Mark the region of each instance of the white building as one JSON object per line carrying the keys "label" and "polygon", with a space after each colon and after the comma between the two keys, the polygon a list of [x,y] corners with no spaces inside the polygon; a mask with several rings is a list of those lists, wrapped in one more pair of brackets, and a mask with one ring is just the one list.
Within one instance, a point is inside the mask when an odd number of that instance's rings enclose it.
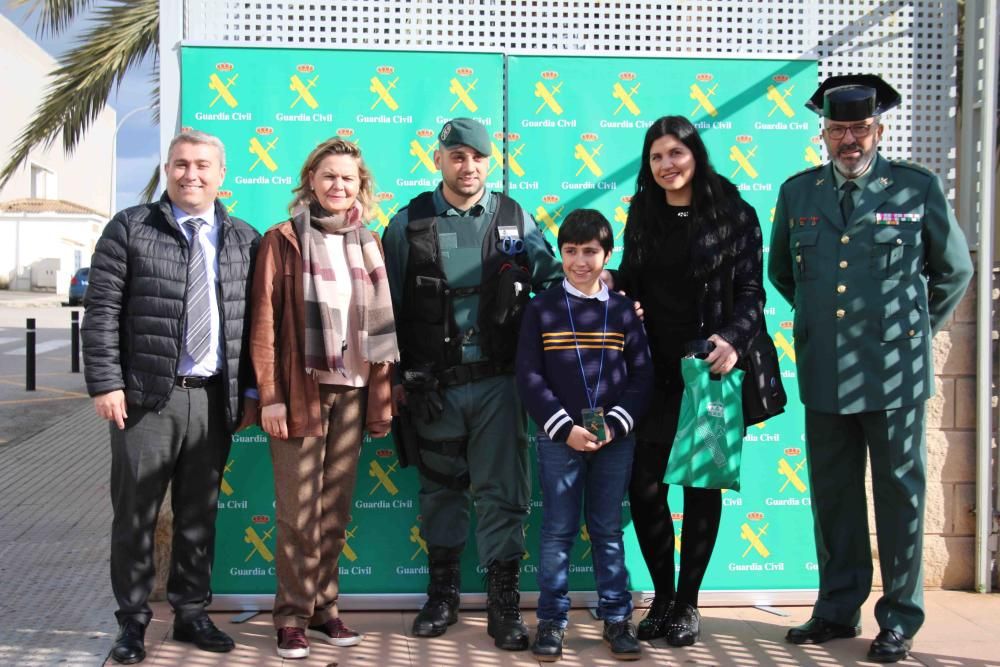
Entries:
{"label": "white building", "polygon": [[[114,162],[112,153],[116,119],[115,111],[107,106],[94,121],[72,154],[65,153],[58,138],[49,149],[39,147],[32,151],[27,161],[0,190],[0,286],[12,289],[36,289],[65,293],[75,269],[88,266],[97,240],[111,211],[111,172]],[[14,145],[47,89],[48,74],[56,68],[57,61],[7,18],[0,15],[0,89],[9,92],[0,108],[0,142],[4,162],[8,159]]]}

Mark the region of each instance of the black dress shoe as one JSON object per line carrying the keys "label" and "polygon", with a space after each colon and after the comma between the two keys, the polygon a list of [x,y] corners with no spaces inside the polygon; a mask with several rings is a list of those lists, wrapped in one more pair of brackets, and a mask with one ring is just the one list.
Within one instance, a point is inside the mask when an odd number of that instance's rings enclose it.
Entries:
{"label": "black dress shoe", "polygon": [[885,663],[897,662],[906,658],[912,646],[912,639],[907,638],[892,630],[882,629],[871,644],[867,655],[868,659],[874,662]]}
{"label": "black dress shoe", "polygon": [[674,603],[672,599],[662,596],[656,596],[642,621],[637,626],[637,638],[642,641],[646,641],[666,636],[670,613]]}
{"label": "black dress shoe", "polygon": [[232,651],[234,647],[234,642],[230,637],[216,627],[209,616],[205,614],[187,622],[182,622],[175,620],[174,625],[173,636],[176,641],[191,643],[201,650],[222,653]]}
{"label": "black dress shoe", "polygon": [[666,640],[669,645],[677,647],[694,645],[700,636],[700,615],[696,607],[688,604],[675,604],[671,613],[666,633]]}
{"label": "black dress shoe", "polygon": [[813,617],[804,624],[790,629],[786,635],[786,641],[795,644],[820,644],[832,639],[857,637],[861,631],[860,626],[845,625],[839,624],[817,617]]}
{"label": "black dress shoe", "polygon": [[121,664],[132,664],[140,662],[146,657],[144,642],[145,626],[134,620],[124,620],[121,625],[112,647],[111,656],[114,661]]}

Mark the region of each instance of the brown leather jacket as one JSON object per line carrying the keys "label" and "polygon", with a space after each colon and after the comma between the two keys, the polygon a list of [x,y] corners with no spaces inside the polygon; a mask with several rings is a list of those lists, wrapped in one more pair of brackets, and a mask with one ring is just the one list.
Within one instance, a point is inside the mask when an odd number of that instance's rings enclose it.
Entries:
{"label": "brown leather jacket", "polygon": [[[291,221],[285,221],[269,229],[262,239],[257,256],[251,295],[250,355],[256,375],[261,407],[282,403],[286,405],[289,438],[323,436],[320,413],[319,384],[305,370],[303,333],[305,329],[302,258],[298,240]],[[372,364],[369,375],[366,429],[385,432],[391,420],[390,364]]]}

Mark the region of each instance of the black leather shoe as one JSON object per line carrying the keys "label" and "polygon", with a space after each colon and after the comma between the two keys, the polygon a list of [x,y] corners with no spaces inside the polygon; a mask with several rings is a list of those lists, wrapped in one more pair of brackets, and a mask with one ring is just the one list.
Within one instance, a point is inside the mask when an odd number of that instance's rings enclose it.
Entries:
{"label": "black leather shoe", "polygon": [[666,640],[669,645],[677,647],[694,645],[700,636],[700,614],[695,606],[688,604],[674,604],[666,632]]}
{"label": "black leather shoe", "polygon": [[559,660],[562,656],[562,647],[565,630],[555,622],[543,620],[539,622],[535,640],[531,647],[532,653],[537,660],[543,662],[550,662]]}
{"label": "black leather shoe", "polygon": [[786,641],[795,644],[820,644],[832,639],[857,637],[861,631],[860,626],[842,625],[817,617],[813,617],[804,624],[790,629],[786,635]]}
{"label": "black leather shoe", "polygon": [[643,619],[637,626],[637,636],[639,640],[646,641],[666,636],[668,621],[673,604],[673,600],[662,596],[656,596]]}
{"label": "black leather shoe", "polygon": [[121,625],[112,647],[111,656],[114,661],[121,664],[132,664],[140,662],[146,657],[144,642],[145,626],[134,620],[124,620]]}
{"label": "black leather shoe", "polygon": [[638,660],[641,656],[641,647],[636,635],[635,628],[629,619],[613,623],[604,621],[603,640],[609,647],[613,657],[620,660]]}
{"label": "black leather shoe", "polygon": [[176,641],[194,644],[198,648],[205,651],[221,653],[232,651],[235,645],[232,639],[226,634],[217,628],[208,615],[206,614],[186,622],[174,621],[173,637]]}
{"label": "black leather shoe", "polygon": [[869,660],[880,663],[893,663],[905,659],[912,646],[912,639],[907,638],[892,630],[882,629],[872,643],[867,654]]}

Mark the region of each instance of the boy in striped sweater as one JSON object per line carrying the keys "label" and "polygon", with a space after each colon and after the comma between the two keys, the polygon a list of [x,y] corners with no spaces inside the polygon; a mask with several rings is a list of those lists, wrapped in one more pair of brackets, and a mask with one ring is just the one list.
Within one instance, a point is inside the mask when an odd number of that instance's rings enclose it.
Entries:
{"label": "boy in striped sweater", "polygon": [[632,605],[623,551],[621,507],[631,473],[634,448],[633,429],[644,411],[653,382],[653,370],[645,332],[630,299],[610,291],[600,278],[612,252],[613,238],[609,222],[597,211],[582,208],[571,213],[559,229],[558,240],[565,280],[534,298],[527,307],[521,325],[516,366],[517,382],[522,401],[539,428],[537,450],[543,502],[539,573],[538,631],[531,650],[539,661],[559,660],[570,604],[568,593],[569,555],[580,528],[581,509],[585,510],[605,641],[616,659],[639,659],[641,650],[631,620]]}

